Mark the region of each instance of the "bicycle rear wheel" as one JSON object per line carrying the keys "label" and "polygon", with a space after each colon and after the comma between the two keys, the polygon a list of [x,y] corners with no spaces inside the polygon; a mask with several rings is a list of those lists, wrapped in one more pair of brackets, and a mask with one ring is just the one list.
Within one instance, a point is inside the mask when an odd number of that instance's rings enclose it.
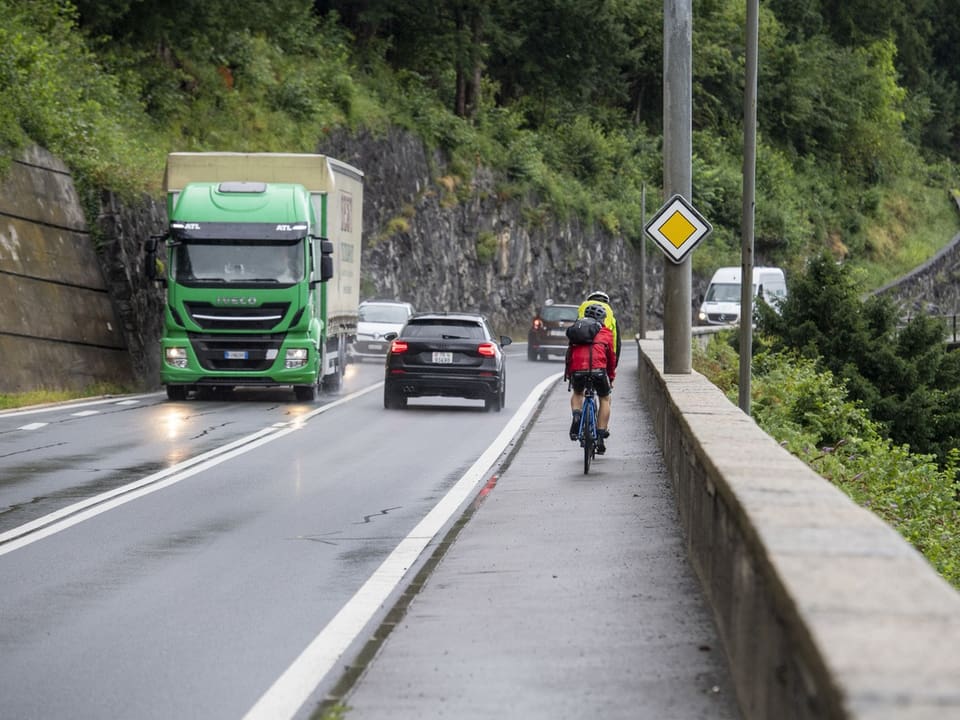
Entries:
{"label": "bicycle rear wheel", "polygon": [[596,448],[596,420],[592,398],[588,398],[584,405],[584,418],[582,426],[582,442],[584,453],[584,474],[588,474]]}

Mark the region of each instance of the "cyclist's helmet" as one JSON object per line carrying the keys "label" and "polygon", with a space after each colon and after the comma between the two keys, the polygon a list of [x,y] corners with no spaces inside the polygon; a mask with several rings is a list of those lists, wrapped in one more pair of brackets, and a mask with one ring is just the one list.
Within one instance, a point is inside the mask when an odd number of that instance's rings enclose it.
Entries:
{"label": "cyclist's helmet", "polygon": [[584,311],[584,316],[590,318],[594,319],[602,323],[605,319],[606,315],[606,310],[600,304],[593,304],[586,307]]}
{"label": "cyclist's helmet", "polygon": [[609,296],[607,293],[600,291],[594,291],[589,294],[586,300],[595,300],[609,304],[610,300]]}

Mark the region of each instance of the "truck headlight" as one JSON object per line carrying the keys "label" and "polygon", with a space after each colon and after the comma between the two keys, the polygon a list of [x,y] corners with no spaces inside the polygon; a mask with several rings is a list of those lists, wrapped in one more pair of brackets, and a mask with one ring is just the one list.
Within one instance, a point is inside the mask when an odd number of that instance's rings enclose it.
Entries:
{"label": "truck headlight", "polygon": [[285,368],[288,369],[300,368],[307,364],[308,356],[308,350],[305,348],[291,348],[286,350],[285,361]]}
{"label": "truck headlight", "polygon": [[184,347],[168,347],[165,352],[166,362],[173,367],[182,368],[186,368],[188,363],[187,354],[187,349]]}

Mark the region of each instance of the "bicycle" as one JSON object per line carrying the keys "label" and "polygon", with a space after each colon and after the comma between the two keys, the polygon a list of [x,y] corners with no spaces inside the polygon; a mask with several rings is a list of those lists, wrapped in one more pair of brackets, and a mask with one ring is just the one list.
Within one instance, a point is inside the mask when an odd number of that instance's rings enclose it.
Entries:
{"label": "bicycle", "polygon": [[597,404],[596,395],[593,385],[594,375],[590,373],[585,376],[584,397],[578,433],[578,441],[584,452],[584,474],[588,474],[592,461],[595,456],[599,437],[597,425]]}

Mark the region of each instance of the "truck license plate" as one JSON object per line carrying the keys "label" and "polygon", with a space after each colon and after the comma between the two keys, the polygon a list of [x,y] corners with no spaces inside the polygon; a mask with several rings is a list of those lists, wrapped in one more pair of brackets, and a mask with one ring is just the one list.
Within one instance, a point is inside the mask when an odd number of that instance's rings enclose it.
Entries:
{"label": "truck license plate", "polygon": [[433,352],[432,357],[433,363],[440,364],[451,364],[453,360],[452,352]]}
{"label": "truck license plate", "polygon": [[229,360],[244,360],[248,359],[248,351],[224,351],[224,359]]}

